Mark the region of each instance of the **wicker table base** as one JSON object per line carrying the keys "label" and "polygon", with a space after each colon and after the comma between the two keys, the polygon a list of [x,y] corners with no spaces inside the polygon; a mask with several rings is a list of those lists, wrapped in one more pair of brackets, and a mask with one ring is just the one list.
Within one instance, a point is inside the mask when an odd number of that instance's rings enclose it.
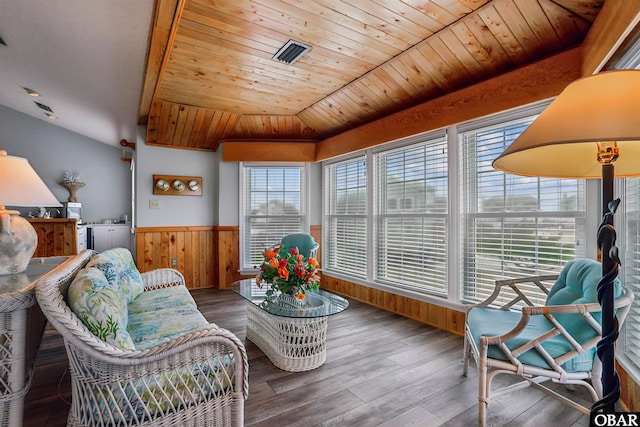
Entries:
{"label": "wicker table base", "polygon": [[247,310],[247,338],[260,348],[276,367],[286,371],[297,372],[312,370],[322,365],[326,360],[326,343],[327,317],[299,318],[292,318],[273,315],[263,310],[252,303],[248,301]]}
{"label": "wicker table base", "polygon": [[22,426],[23,416],[24,398],[29,389],[34,372],[35,359],[45,327],[46,321],[35,298],[34,290],[35,282],[66,261],[70,257],[52,257],[48,258],[32,258],[25,272],[12,275],[0,275],[0,427]]}

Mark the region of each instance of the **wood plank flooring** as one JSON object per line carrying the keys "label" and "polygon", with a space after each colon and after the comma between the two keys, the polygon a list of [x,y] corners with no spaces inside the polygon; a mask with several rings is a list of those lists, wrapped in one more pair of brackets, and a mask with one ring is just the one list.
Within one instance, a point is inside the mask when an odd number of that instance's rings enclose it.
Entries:
{"label": "wood plank flooring", "polygon": [[[347,311],[329,318],[327,363],[310,372],[292,373],[276,369],[256,346],[246,339],[246,308],[244,300],[230,291],[202,289],[192,291],[199,307],[207,319],[235,333],[246,345],[249,358],[249,398],[245,405],[245,421],[247,426],[369,426],[392,427],[417,426],[477,426],[477,371],[472,361],[468,378],[462,376],[462,338],[386,311],[352,300]],[[24,427],[56,427],[65,425],[71,396],[69,377],[66,373],[67,361],[61,337],[52,329],[47,329],[37,359],[33,382],[25,403]],[[588,426],[588,418],[537,390],[526,388],[492,400],[487,423],[494,426]],[[507,376],[498,376],[495,381],[509,381]],[[587,396],[579,387],[573,394]]]}

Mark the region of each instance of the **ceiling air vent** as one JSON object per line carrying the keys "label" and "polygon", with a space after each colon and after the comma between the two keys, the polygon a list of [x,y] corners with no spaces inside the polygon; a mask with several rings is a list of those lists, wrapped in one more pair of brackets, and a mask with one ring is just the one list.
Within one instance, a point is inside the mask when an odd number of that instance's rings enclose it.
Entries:
{"label": "ceiling air vent", "polygon": [[272,57],[272,59],[289,64],[293,64],[308,51],[312,48],[298,41],[290,40]]}
{"label": "ceiling air vent", "polygon": [[44,104],[34,101],[37,106],[43,110],[49,112],[49,113],[53,113],[53,110],[48,106]]}

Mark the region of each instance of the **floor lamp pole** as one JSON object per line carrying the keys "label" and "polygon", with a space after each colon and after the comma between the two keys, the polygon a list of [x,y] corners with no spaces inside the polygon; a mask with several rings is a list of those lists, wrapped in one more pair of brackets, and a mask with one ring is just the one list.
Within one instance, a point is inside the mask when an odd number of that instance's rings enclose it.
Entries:
{"label": "floor lamp pole", "polygon": [[618,250],[615,244],[616,238],[613,217],[619,203],[620,199],[613,200],[614,174],[614,167],[612,163],[602,164],[602,199],[603,219],[598,231],[598,246],[601,258],[602,270],[602,278],[598,285],[598,300],[602,308],[602,337],[597,346],[597,354],[602,363],[602,376],[603,398],[592,405],[592,412],[614,412],[616,403],[620,396],[620,382],[615,367],[615,342],[618,337],[618,323],[614,309],[614,281],[618,273],[619,261]]}

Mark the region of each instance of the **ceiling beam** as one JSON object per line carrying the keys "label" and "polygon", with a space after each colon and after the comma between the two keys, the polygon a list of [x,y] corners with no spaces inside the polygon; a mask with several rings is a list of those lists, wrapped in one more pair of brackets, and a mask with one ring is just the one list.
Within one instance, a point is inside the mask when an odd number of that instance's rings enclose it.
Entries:
{"label": "ceiling beam", "polygon": [[160,79],[166,65],[175,34],[184,6],[184,1],[180,0],[156,0],[155,5],[150,34],[149,50],[147,54],[147,61],[138,115],[138,124],[141,125],[147,124],[149,112],[155,96]]}
{"label": "ceiling beam", "polygon": [[607,0],[594,21],[582,44],[584,55],[582,74],[585,77],[601,71],[633,31],[638,31],[640,19],[640,1],[618,0]]}
{"label": "ceiling beam", "polygon": [[385,117],[316,143],[316,161],[320,161],[366,148],[485,116],[529,104],[556,96],[571,82],[581,77],[582,54],[580,48],[574,48],[534,63],[413,107]]}
{"label": "ceiling beam", "polygon": [[228,162],[250,161],[257,162],[315,162],[315,143],[312,141],[274,141],[235,140],[231,141],[223,141],[223,161]]}

